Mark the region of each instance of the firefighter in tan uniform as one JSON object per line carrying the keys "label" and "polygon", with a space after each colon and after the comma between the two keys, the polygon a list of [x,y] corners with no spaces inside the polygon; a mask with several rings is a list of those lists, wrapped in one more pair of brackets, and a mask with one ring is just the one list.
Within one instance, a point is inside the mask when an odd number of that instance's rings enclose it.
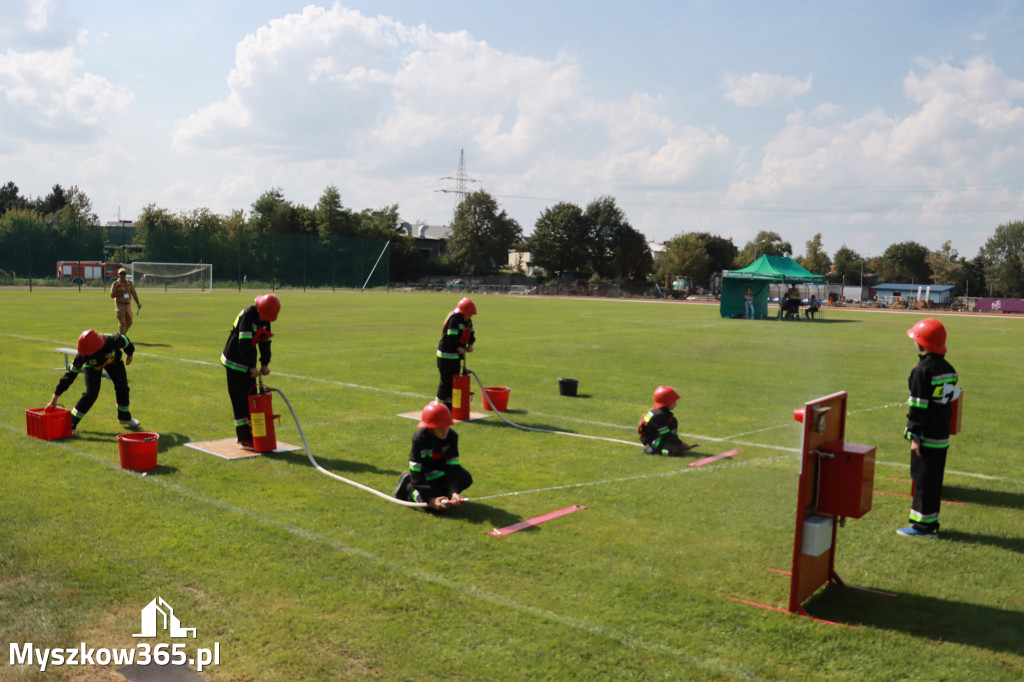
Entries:
{"label": "firefighter in tan uniform", "polygon": [[115,311],[119,327],[119,334],[125,335],[132,325],[133,319],[131,304],[132,298],[140,310],[142,308],[133,283],[127,279],[127,270],[121,267],[118,271],[118,277],[112,284],[109,296],[115,300]]}

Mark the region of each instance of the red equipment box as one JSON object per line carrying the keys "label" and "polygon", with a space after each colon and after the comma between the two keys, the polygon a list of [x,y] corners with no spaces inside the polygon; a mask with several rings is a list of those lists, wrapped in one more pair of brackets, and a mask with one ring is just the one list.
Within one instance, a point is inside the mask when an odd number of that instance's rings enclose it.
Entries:
{"label": "red equipment box", "polygon": [[858,519],[871,510],[876,453],[876,447],[872,446],[841,442],[822,446],[820,450],[833,456],[822,456],[819,460],[818,498],[815,510],[821,513]]}
{"label": "red equipment box", "polygon": [[45,408],[30,409],[26,410],[27,435],[46,440],[51,440],[71,437],[72,433],[71,412],[64,408],[56,407],[50,411]]}

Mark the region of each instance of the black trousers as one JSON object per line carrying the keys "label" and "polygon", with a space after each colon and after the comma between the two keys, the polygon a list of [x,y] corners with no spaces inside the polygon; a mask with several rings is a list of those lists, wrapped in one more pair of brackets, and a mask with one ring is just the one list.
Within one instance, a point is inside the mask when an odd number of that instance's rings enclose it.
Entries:
{"label": "black trousers", "polygon": [[648,446],[654,451],[650,454],[661,454],[669,456],[682,456],[687,452],[682,441],[673,433],[668,433],[661,437],[656,448],[653,444]]}
{"label": "black trousers", "polygon": [[[117,410],[117,420],[122,421],[127,421],[131,419],[129,391],[126,369],[123,361],[119,360],[108,365],[104,368],[114,385]],[[73,410],[72,420],[73,426],[77,426],[94,404],[101,390],[103,370],[90,369],[84,369],[85,390],[77,402]]]}
{"label": "black trousers", "polygon": [[444,403],[450,410],[452,407],[453,376],[461,373],[462,360],[456,359],[448,359],[437,357],[437,363],[440,379],[437,391],[437,401]]}
{"label": "black trousers", "polygon": [[921,448],[922,457],[911,454],[910,472],[914,485],[914,493],[909,520],[915,529],[927,532],[937,532],[939,528],[939,516],[944,474],[948,448]]}
{"label": "black trousers", "polygon": [[252,377],[246,372],[226,368],[228,390],[233,412],[237,441],[252,441],[252,435],[248,402],[248,397],[251,390],[256,384],[256,379]]}
{"label": "black trousers", "polygon": [[424,502],[439,497],[447,497],[456,492],[461,493],[472,485],[473,479],[470,473],[460,466],[449,469],[445,472],[445,476],[418,486],[413,485],[411,478],[406,478],[403,491],[408,499],[417,502]]}

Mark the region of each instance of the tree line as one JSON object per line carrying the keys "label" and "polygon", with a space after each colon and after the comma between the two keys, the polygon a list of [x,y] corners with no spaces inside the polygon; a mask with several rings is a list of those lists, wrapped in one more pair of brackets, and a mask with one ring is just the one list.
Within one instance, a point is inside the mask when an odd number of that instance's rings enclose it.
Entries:
{"label": "tree line", "polygon": [[[234,210],[225,216],[204,208],[174,212],[149,204],[134,222],[138,233],[132,247],[141,250],[163,230],[174,229],[177,233],[272,234],[304,235],[325,241],[335,236],[388,240],[392,281],[413,281],[425,275],[488,275],[506,267],[509,250],[530,251],[534,263],[551,277],[626,282],[660,282],[684,275],[704,284],[722,270],[743,268],[764,254],[791,257],[814,274],[825,275],[830,282],[851,285],[890,282],[955,286],[959,294],[1024,298],[1024,220],[999,225],[974,258],[961,257],[948,240],[934,251],[914,241],[892,244],[879,256],[864,256],[843,244],[831,257],[824,251],[820,232],[805,243],[804,254],[794,255],[794,247],[777,232],[764,229],[740,248],[729,238],[707,232],[682,232],[668,240],[656,261],[652,255],[647,238],[633,227],[612,196],[600,196],[585,206],[561,201],[541,212],[530,235],[502,209],[494,197],[482,189],[465,195],[456,210],[448,234],[447,253],[427,261],[420,253],[406,226],[400,222],[398,205],[357,211],[343,205],[340,190],[328,185],[312,208],[289,201],[279,187],[266,191],[253,202],[249,211]],[[0,246],[12,219],[30,217],[55,229],[71,223],[99,225],[90,201],[82,190],[55,185],[48,195],[33,200],[22,196],[13,180],[0,188]],[[103,239],[98,232],[89,232],[88,240]]]}

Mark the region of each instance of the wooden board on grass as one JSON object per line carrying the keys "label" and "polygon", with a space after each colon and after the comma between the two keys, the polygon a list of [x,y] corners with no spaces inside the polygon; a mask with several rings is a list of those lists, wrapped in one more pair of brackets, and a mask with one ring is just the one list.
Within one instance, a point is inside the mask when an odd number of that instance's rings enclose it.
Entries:
{"label": "wooden board on grass", "polygon": [[[225,459],[232,460],[258,456],[265,453],[259,453],[244,449],[238,445],[236,438],[224,438],[226,439],[185,443],[186,446],[208,454],[212,454]],[[271,452],[277,453],[292,452],[300,447],[278,441],[276,449]]]}

